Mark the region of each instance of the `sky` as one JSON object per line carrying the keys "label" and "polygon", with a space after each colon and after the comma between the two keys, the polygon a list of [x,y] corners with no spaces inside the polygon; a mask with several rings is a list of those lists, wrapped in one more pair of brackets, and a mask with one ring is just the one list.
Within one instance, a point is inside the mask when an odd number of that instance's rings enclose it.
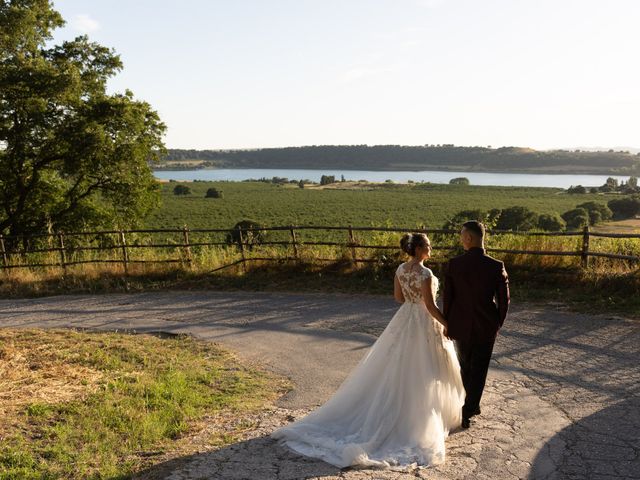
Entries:
{"label": "sky", "polygon": [[133,91],[137,99],[149,101],[169,128],[165,140],[168,148],[224,149],[336,144],[441,144],[530,147],[535,149],[640,146],[640,0],[100,0],[54,0],[54,5],[68,23],[53,36],[56,43],[84,34],[119,53],[125,68],[108,84],[111,92]]}

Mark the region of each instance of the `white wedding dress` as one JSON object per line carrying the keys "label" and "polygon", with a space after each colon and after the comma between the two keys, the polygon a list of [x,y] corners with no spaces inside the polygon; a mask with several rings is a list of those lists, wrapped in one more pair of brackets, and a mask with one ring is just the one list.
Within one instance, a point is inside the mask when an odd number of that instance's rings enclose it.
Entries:
{"label": "white wedding dress", "polygon": [[323,460],[338,467],[357,466],[380,467],[439,464],[445,460],[445,440],[450,430],[460,425],[464,394],[459,365],[452,342],[443,336],[443,327],[428,313],[421,294],[421,283],[433,276],[434,298],[438,282],[429,269],[420,264],[403,263],[396,271],[405,300],[381,335],[331,398],[323,405],[303,418],[272,433],[272,437],[299,453]]}

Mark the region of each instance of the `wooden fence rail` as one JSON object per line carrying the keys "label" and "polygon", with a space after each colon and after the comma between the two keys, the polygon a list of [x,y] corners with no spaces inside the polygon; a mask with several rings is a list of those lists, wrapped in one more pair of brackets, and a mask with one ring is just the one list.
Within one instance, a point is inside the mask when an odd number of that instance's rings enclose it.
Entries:
{"label": "wooden fence rail", "polygon": [[[18,243],[11,240],[25,241],[25,237],[0,235],[1,270],[29,268],[60,267],[66,274],[68,266],[96,263],[118,263],[122,265],[125,275],[129,274],[129,264],[162,263],[182,263],[190,267],[194,264],[192,248],[199,246],[238,246],[241,256],[240,260],[221,267],[216,270],[240,264],[246,269],[246,264],[251,261],[301,261],[301,248],[320,246],[331,246],[347,248],[353,263],[368,263],[378,261],[370,258],[358,258],[358,250],[396,250],[398,245],[381,245],[361,243],[357,240],[355,232],[403,233],[409,231],[429,234],[458,235],[458,230],[427,229],[423,228],[336,226],[285,226],[227,229],[191,229],[187,227],[171,229],[147,229],[41,233],[29,235],[28,239],[49,239],[49,245],[56,241],[57,245],[45,248],[19,249],[8,249],[6,244]],[[580,246],[575,250],[558,251],[487,248],[487,252],[521,255],[580,257],[582,266],[587,266],[590,257],[604,258],[636,262],[640,262],[640,256],[594,251],[590,249],[590,238],[640,239],[640,234],[629,234],[593,232],[586,226],[582,231],[548,232],[488,231],[493,236],[508,235],[538,237],[581,237]],[[251,238],[256,232],[280,231],[289,236],[290,240],[278,241],[260,241],[260,245],[280,246],[291,249],[292,256],[272,257],[259,257],[248,255],[252,245]],[[150,249],[148,248],[177,250],[183,254],[178,258],[143,260],[130,258],[130,252],[134,249]],[[160,234],[178,234],[180,241],[173,243],[157,243],[140,244],[128,242],[127,237],[134,234]],[[301,241],[298,233],[304,231],[343,231],[345,241]],[[100,246],[70,245],[69,238],[112,235],[118,238],[113,244]],[[87,251],[119,251],[121,258],[97,258],[85,260],[72,260],[73,253]],[[191,241],[194,233],[203,234],[227,233],[234,241]],[[59,262],[42,262],[30,263],[26,257],[30,254],[58,252]],[[434,245],[433,250],[451,251],[458,247]],[[334,262],[337,258],[313,258],[318,262]],[[28,261],[11,263],[16,256]]]}

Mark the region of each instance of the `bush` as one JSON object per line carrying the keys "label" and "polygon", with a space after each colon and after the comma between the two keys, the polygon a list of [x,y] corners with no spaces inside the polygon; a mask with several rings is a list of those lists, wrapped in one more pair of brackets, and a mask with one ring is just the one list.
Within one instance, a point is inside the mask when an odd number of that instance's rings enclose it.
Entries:
{"label": "bush", "polygon": [[454,185],[470,185],[470,182],[468,178],[464,177],[458,177],[450,180],[449,184]]}
{"label": "bush", "polygon": [[463,224],[468,221],[475,220],[483,223],[487,229],[494,229],[502,212],[500,209],[493,209],[488,212],[482,210],[476,209],[474,210],[464,210],[457,213],[443,225],[442,229],[449,230],[453,229],[454,230],[460,229]]}
{"label": "bush", "polygon": [[538,219],[538,227],[542,230],[553,232],[561,231],[565,229],[566,223],[558,213],[551,214],[541,214]]}
{"label": "bush", "polygon": [[639,214],[640,214],[640,196],[635,195],[633,196],[625,197],[618,199],[614,199],[608,202],[608,206],[616,218],[632,218]]}
{"label": "bush", "polygon": [[578,186],[572,186],[568,188],[567,192],[570,194],[583,194],[587,193],[587,191],[585,187],[581,185],[576,185]]}
{"label": "bush", "polygon": [[223,198],[223,193],[215,188],[210,188],[206,191],[205,198]]}
{"label": "bush", "polygon": [[481,210],[464,210],[457,213],[443,225],[442,229],[448,230],[453,229],[460,229],[463,223],[473,220],[484,222],[487,215],[485,211]]}
{"label": "bush", "polygon": [[586,209],[582,208],[577,208],[568,211],[562,214],[562,218],[565,220],[567,229],[574,230],[580,229],[585,226],[588,225],[590,220],[589,213]]}
{"label": "bush", "polygon": [[525,231],[535,229],[538,225],[538,214],[534,212],[526,207],[519,206],[516,206],[503,209],[496,224],[496,228],[499,230],[504,230]]}
{"label": "bush", "polygon": [[[255,221],[245,219],[235,224],[232,230],[227,234],[226,241],[229,244],[234,244],[240,245],[240,233],[239,229],[250,229],[261,228],[264,226]],[[242,231],[244,243],[250,250],[254,245],[258,245],[264,241],[265,241],[265,231],[257,230],[251,231]]]}
{"label": "bush", "polygon": [[191,188],[185,185],[176,185],[173,190],[174,195],[190,195],[191,193]]}
{"label": "bush", "polygon": [[589,201],[591,202],[586,202],[579,205],[575,208],[581,208],[585,209],[588,213],[589,217],[589,225],[595,225],[603,221],[610,220],[613,216],[611,209],[607,205],[593,201]]}

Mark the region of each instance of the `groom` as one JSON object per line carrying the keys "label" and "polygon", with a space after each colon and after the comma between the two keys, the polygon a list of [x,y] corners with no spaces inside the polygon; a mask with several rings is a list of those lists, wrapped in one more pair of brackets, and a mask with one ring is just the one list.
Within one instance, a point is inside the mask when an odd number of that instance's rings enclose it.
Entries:
{"label": "groom", "polygon": [[465,402],[462,409],[462,428],[470,428],[470,417],[480,414],[480,403],[496,336],[506,317],[509,304],[509,294],[508,277],[503,263],[485,254],[484,245],[485,227],[481,222],[470,221],[463,224],[460,237],[466,253],[450,260],[446,270],[443,297],[443,312],[448,323],[447,336],[455,341],[455,345],[460,363],[462,379],[466,393]]}

